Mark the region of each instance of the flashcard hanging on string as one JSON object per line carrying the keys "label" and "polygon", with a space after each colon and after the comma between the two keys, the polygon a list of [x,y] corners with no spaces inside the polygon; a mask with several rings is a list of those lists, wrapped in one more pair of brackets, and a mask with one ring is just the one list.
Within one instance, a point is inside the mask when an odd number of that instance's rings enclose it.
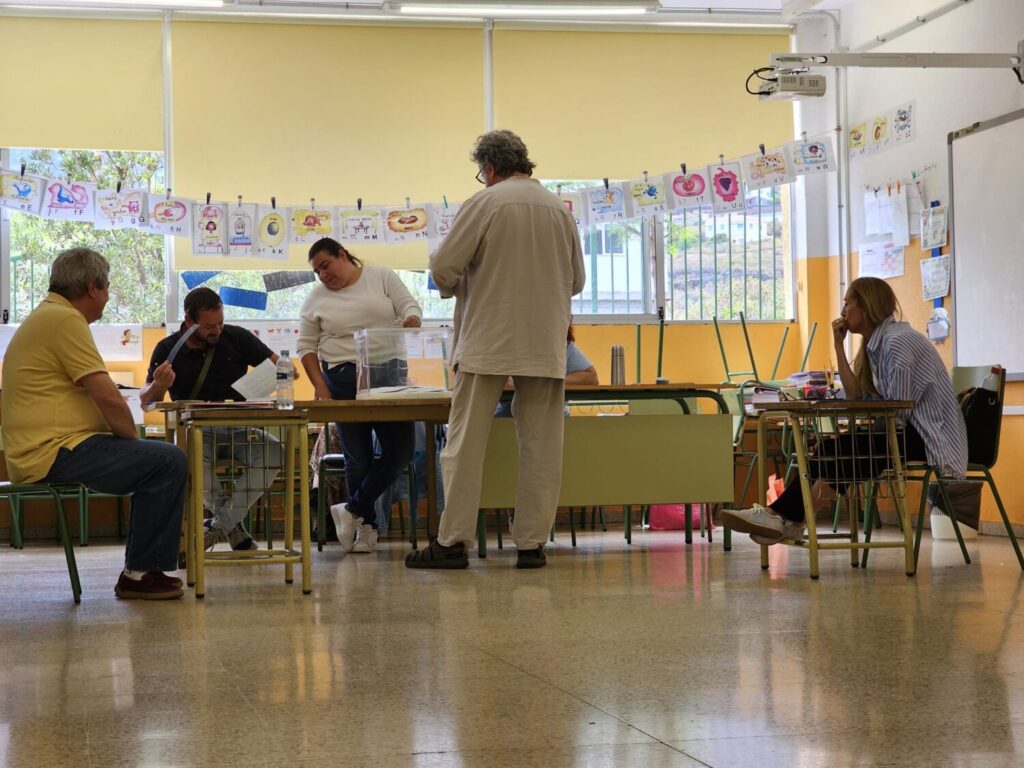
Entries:
{"label": "flashcard hanging on string", "polygon": [[748,188],[757,189],[775,186],[791,182],[794,177],[785,153],[782,149],[778,148],[764,152],[758,152],[742,157],[742,172]]}
{"label": "flashcard hanging on string", "polygon": [[94,184],[83,182],[66,182],[55,180],[48,180],[46,184],[41,214],[47,218],[59,220],[82,221],[94,222],[94,200],[96,189]]}
{"label": "flashcard hanging on string", "polygon": [[741,211],[745,208],[745,202],[742,185],[740,179],[741,167],[739,162],[726,162],[708,167],[707,173],[710,183],[713,209],[717,213]]}
{"label": "flashcard hanging on string", "polygon": [[339,239],[344,243],[385,243],[385,234],[384,213],[382,209],[370,207],[339,208]]}
{"label": "flashcard hanging on string", "polygon": [[649,218],[665,212],[666,204],[665,179],[661,176],[656,176],[629,182],[625,185],[629,193],[630,207],[632,216],[641,216],[645,218]]}
{"label": "flashcard hanging on string", "polygon": [[588,225],[587,218],[587,207],[584,199],[584,195],[579,192],[562,192],[557,195],[573,218],[578,229]]}
{"label": "flashcard hanging on string", "polygon": [[31,175],[23,175],[19,172],[13,171],[1,171],[0,176],[0,204],[7,208],[27,213],[38,214],[42,205],[45,187],[45,178]]}
{"label": "flashcard hanging on string", "polygon": [[311,244],[322,238],[334,236],[334,225],[336,209],[320,206],[315,208],[308,206],[300,206],[289,208],[290,230],[291,234],[290,241],[295,244]]}
{"label": "flashcard hanging on string", "polygon": [[98,189],[96,195],[94,226],[98,229],[149,229],[146,205],[146,190],[134,189],[117,191],[116,189]]}
{"label": "flashcard hanging on string", "polygon": [[800,175],[807,175],[832,171],[837,168],[834,146],[832,137],[825,137],[820,139],[800,140],[788,143],[785,147],[793,174]]}
{"label": "flashcard hanging on string", "polygon": [[678,172],[665,174],[665,187],[667,198],[667,206],[669,210],[680,210],[686,208],[700,207],[711,202],[711,193],[707,174],[704,168],[682,170]]}
{"label": "flashcard hanging on string", "polygon": [[920,246],[922,250],[927,250],[944,247],[947,243],[947,206],[938,206],[922,210],[920,214]]}
{"label": "flashcard hanging on string", "polygon": [[399,208],[392,207],[387,209],[385,213],[385,241],[389,243],[395,243],[415,241],[428,239],[429,233],[429,219],[426,204],[418,204]]}
{"label": "flashcard hanging on string", "polygon": [[288,223],[282,211],[271,205],[257,205],[257,212],[253,255],[262,258],[267,258],[279,260],[288,260]]}
{"label": "flashcard hanging on string", "polygon": [[228,205],[227,237],[228,251],[229,256],[252,256],[254,247],[257,210],[257,205],[252,203],[237,203]]}
{"label": "flashcard hanging on string", "polygon": [[588,224],[597,224],[611,222],[622,221],[627,218],[626,203],[626,194],[621,185],[612,184],[608,186],[593,187],[583,190],[586,207],[585,207]]}
{"label": "flashcard hanging on string", "polygon": [[188,237],[191,233],[191,200],[184,198],[168,197],[164,195],[153,194],[148,196],[149,227],[152,231],[166,235]]}
{"label": "flashcard hanging on string", "polygon": [[862,122],[849,129],[847,136],[849,157],[854,158],[861,157],[866,154],[868,143],[868,130],[866,122]]}
{"label": "flashcard hanging on string", "polygon": [[891,142],[890,121],[890,114],[885,114],[876,116],[871,120],[871,128],[868,140],[868,151],[872,153],[880,151],[887,148]]}
{"label": "flashcard hanging on string", "polygon": [[434,205],[431,220],[431,239],[437,241],[445,240],[450,231],[460,207],[460,203],[451,203],[447,205]]}
{"label": "flashcard hanging on string", "polygon": [[228,255],[228,207],[226,203],[197,203],[193,203],[193,215],[192,248],[194,254],[211,255]]}
{"label": "flashcard hanging on string", "polygon": [[892,137],[893,143],[898,145],[906,143],[913,140],[916,134],[916,104],[912,101],[898,107],[893,111],[891,120],[892,126]]}

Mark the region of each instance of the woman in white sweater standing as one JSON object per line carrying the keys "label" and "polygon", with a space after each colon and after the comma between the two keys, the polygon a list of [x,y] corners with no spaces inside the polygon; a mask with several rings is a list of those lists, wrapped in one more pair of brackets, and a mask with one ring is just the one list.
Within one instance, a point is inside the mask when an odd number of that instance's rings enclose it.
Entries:
{"label": "woman in white sweater standing", "polygon": [[[363,328],[420,327],[422,310],[395,272],[385,267],[365,266],[334,239],[324,238],[311,245],[309,261],[320,282],[310,293],[301,310],[298,354],[314,388],[316,399],[352,400],[356,394],[356,351],[354,332]],[[414,426],[411,422],[338,423],[346,465],[346,480],[349,502],[331,508],[340,543],[346,551],[372,552],[378,541],[375,500],[395,481],[412,459],[414,450]],[[382,456],[374,458],[373,433],[377,434]]]}

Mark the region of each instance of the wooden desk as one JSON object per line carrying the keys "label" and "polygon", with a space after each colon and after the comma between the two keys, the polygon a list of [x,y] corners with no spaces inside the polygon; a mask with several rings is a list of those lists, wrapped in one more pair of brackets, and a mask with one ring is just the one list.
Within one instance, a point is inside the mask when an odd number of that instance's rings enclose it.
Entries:
{"label": "wooden desk", "polygon": [[[429,437],[433,426],[447,423],[450,409],[450,397],[432,398],[399,398],[389,399],[297,401],[294,408],[306,412],[311,423],[342,422],[352,423],[380,421],[391,422],[424,421],[429,429],[426,443],[428,530],[430,536],[436,535],[437,509],[436,468],[437,464],[436,445]],[[727,413],[727,406],[718,391],[737,387],[729,383],[689,383],[649,384],[567,386],[565,394],[566,402],[591,401],[668,400],[680,403],[683,413],[688,412],[685,400],[699,398],[712,400],[721,414]],[[167,438],[181,446],[186,445],[182,425],[177,413],[188,408],[188,402],[159,403],[158,408],[165,412]],[[507,502],[511,501],[503,490],[495,494]],[[695,501],[715,501],[718,493]],[[503,394],[503,399],[511,399],[514,393],[510,391]],[[642,503],[644,498],[636,497],[631,503]],[[513,506],[512,502],[500,506]]]}
{"label": "wooden desk", "polygon": [[[860,552],[866,553],[871,548],[904,548],[906,575],[913,576],[916,571],[914,559],[914,536],[907,514],[905,499],[905,469],[900,452],[900,444],[896,428],[897,417],[903,412],[909,412],[916,404],[912,401],[853,400],[822,400],[818,401],[788,401],[760,404],[758,424],[759,480],[758,488],[759,500],[764,505],[767,488],[766,468],[767,434],[769,422],[786,423],[792,428],[799,480],[803,495],[807,529],[807,541],[796,542],[785,540],[781,543],[807,549],[810,556],[810,574],[812,579],[819,578],[819,550],[845,549],[851,551],[851,565],[858,568]],[[859,425],[871,424],[879,437],[885,435],[885,456],[856,457],[856,447],[850,448],[853,455],[840,458],[871,463],[886,458],[893,468],[886,478],[893,489],[894,502],[902,524],[903,540],[872,542],[870,529],[865,531],[863,542],[859,538],[856,506],[851,505],[849,534],[818,534],[815,525],[815,511],[810,489],[808,438],[817,431],[821,433],[824,422],[828,435],[855,431]],[[878,485],[877,478],[858,477],[855,472],[850,485],[855,487],[864,482],[873,488],[864,504],[873,503]],[[761,569],[768,569],[768,546],[761,545]]]}
{"label": "wooden desk", "polygon": [[[182,404],[180,409],[166,409],[169,421],[173,416],[174,428],[167,428],[168,435],[174,434],[178,446],[184,450],[188,459],[190,486],[185,512],[185,542],[187,583],[195,588],[196,598],[205,596],[205,568],[209,565],[227,566],[283,564],[286,583],[292,583],[294,564],[301,564],[303,594],[311,594],[311,555],[309,501],[309,473],[307,447],[307,414],[302,409],[284,410],[237,407],[198,407],[193,403]],[[285,474],[284,515],[284,549],[264,549],[205,553],[203,515],[203,430],[218,427],[280,428],[284,432]],[[294,549],[294,531],[296,464],[297,456],[299,465],[300,552]]]}

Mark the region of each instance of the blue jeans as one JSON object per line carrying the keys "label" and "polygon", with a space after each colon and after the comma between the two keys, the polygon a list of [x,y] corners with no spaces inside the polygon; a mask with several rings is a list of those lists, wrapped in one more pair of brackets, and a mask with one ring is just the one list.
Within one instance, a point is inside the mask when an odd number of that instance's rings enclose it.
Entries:
{"label": "blue jeans", "polygon": [[[279,440],[262,429],[242,427],[215,427],[203,430],[204,505],[213,515],[212,526],[227,534],[243,520],[252,506],[271,486],[283,468],[284,452]],[[225,490],[216,472],[215,464],[218,459],[229,459],[233,470],[245,467],[232,482],[230,490]]]}
{"label": "blue jeans", "polygon": [[62,447],[43,481],[53,483],[79,483],[96,492],[121,495],[132,494],[130,519],[125,564],[126,569],[141,571],[173,571],[177,569],[179,544],[188,473],[185,455],[180,449],[168,443],[135,439],[124,439],[109,435],[94,435],[71,450]]}
{"label": "blue jeans", "polygon": [[[410,422],[372,422],[374,423],[337,423],[346,465],[346,482],[349,497],[348,508],[351,513],[373,527],[377,527],[375,502],[401,474],[412,460],[414,449],[414,425]],[[332,367],[322,364],[325,380],[333,398],[339,400],[355,400],[356,388],[356,365],[351,362]],[[380,444],[381,455],[375,458],[373,446],[374,432]]]}

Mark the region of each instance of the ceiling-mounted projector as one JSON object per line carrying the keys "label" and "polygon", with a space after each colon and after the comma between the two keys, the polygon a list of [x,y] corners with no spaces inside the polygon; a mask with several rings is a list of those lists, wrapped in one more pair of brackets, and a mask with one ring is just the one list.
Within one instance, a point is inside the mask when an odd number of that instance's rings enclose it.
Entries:
{"label": "ceiling-mounted projector", "polygon": [[826,91],[826,80],[824,76],[806,73],[785,73],[777,71],[774,77],[768,76],[760,82],[758,90],[759,100],[774,101],[794,100],[799,98],[822,97]]}

